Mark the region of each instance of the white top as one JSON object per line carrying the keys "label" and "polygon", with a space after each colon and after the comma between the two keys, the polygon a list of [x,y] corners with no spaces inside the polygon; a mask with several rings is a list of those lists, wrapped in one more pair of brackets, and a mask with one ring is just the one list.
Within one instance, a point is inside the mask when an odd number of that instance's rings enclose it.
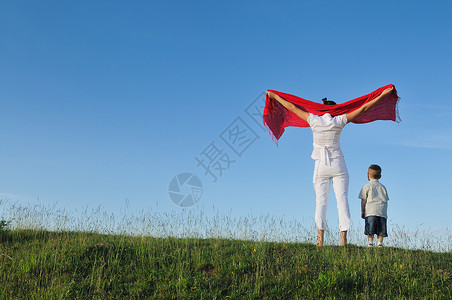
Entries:
{"label": "white top", "polygon": [[313,133],[313,151],[311,157],[315,160],[319,160],[326,165],[330,165],[330,158],[344,157],[340,147],[340,135],[343,128],[346,125],[348,121],[345,115],[341,115],[333,117],[328,113],[324,114],[323,116],[319,116],[309,113],[307,121],[311,128]]}
{"label": "white top", "polygon": [[365,217],[372,216],[378,216],[382,217],[387,218],[387,203],[389,199],[385,186],[380,183],[377,179],[372,179],[360,190],[359,198],[367,201],[365,207]]}

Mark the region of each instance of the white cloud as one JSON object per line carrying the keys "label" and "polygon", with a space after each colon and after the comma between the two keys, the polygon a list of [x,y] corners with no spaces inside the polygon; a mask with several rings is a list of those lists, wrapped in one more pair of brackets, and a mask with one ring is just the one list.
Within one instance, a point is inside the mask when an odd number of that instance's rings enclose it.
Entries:
{"label": "white cloud", "polygon": [[411,147],[423,148],[452,150],[452,134],[446,134],[438,133],[436,134],[418,136],[414,136],[408,139],[402,140],[396,144],[404,146]]}
{"label": "white cloud", "polygon": [[419,104],[409,104],[416,110],[421,114],[428,115],[433,115],[437,118],[448,118],[452,117],[452,106],[442,105],[429,103],[421,104],[417,103]]}
{"label": "white cloud", "polygon": [[19,196],[11,193],[1,193],[0,191],[0,199],[14,199],[18,197]]}

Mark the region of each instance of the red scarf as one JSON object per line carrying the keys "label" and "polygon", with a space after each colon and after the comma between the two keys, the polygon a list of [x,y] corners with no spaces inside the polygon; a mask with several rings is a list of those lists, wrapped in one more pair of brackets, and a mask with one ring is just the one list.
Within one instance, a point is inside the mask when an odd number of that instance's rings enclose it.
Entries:
{"label": "red scarf", "polygon": [[[368,94],[346,102],[341,104],[333,105],[326,105],[309,101],[293,95],[280,92],[273,90],[269,90],[307,112],[320,116],[329,112],[331,116],[335,116],[349,113],[353,111],[377,97],[387,88],[394,87],[391,83],[378,89]],[[274,141],[277,142],[284,132],[286,127],[290,126],[301,127],[309,127],[309,124],[300,118],[294,113],[284,108],[279,102],[274,99],[270,99],[267,94],[263,117],[264,124],[268,129]],[[400,118],[398,113],[397,106],[399,99],[395,86],[393,91],[382,99],[374,106],[369,110],[354,120],[353,123],[366,123],[378,120],[390,120],[400,122]]]}

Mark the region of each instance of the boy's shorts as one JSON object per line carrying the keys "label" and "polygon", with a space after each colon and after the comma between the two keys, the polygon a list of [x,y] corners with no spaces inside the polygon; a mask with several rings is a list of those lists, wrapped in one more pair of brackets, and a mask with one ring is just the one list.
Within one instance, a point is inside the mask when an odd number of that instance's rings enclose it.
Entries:
{"label": "boy's shorts", "polygon": [[386,218],[381,217],[377,216],[370,216],[365,218],[365,229],[364,234],[367,235],[373,235],[375,234],[379,236],[387,237],[387,222]]}

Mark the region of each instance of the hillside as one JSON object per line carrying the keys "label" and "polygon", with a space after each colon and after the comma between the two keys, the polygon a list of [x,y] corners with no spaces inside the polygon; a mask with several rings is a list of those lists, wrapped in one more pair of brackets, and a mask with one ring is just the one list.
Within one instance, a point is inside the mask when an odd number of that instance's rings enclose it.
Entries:
{"label": "hillside", "polygon": [[364,248],[351,245],[346,247],[329,246],[318,248],[310,244],[261,242],[220,239],[189,239],[136,237],[74,232],[53,232],[38,230],[1,230],[0,298],[104,298],[135,299],[142,298],[165,299],[172,298],[183,299],[248,298],[252,299],[265,298],[279,299],[302,298],[366,298],[370,299],[386,297],[452,299],[452,254],[393,248]]}

